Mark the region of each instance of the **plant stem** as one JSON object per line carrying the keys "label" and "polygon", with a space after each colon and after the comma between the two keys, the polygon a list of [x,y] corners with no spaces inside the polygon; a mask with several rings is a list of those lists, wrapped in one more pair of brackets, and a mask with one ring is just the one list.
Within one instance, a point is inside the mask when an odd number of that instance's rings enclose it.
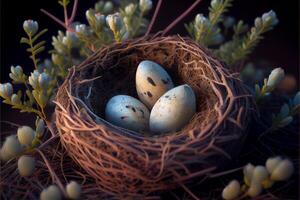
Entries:
{"label": "plant stem", "polygon": [[163,31],[162,35],[164,35],[170,31],[171,29],[175,27],[177,23],[178,23],[193,10],[202,0],[196,0],[188,9],[177,18],[166,28]]}
{"label": "plant stem", "polygon": [[67,7],[66,0],[64,0],[63,6],[64,12],[65,25],[68,29],[69,25],[69,21],[68,18]]}
{"label": "plant stem", "polygon": [[151,31],[155,21],[159,12],[162,2],[162,0],[159,0],[156,6],[156,8],[153,16],[150,23],[146,33],[145,32],[145,36],[149,35],[149,34]]}
{"label": "plant stem", "polygon": [[29,38],[30,45],[31,49],[32,58],[34,65],[35,69],[38,69],[36,57],[33,47],[32,38],[31,34],[28,34]]}
{"label": "plant stem", "polygon": [[74,1],[71,17],[69,19],[69,24],[71,24],[73,22],[77,12],[78,4],[78,0],[74,0]]}
{"label": "plant stem", "polygon": [[62,26],[66,29],[69,27],[65,27],[67,26],[59,19],[47,11],[43,9],[40,10],[40,11],[49,17]]}

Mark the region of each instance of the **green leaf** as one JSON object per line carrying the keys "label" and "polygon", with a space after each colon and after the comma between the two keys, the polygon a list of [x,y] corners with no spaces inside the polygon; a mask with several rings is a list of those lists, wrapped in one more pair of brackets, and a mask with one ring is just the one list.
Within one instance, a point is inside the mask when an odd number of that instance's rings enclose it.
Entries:
{"label": "green leaf", "polygon": [[[37,48],[39,49],[34,50],[35,55],[39,54],[40,53],[45,50],[45,47],[43,46],[41,47]],[[37,62],[38,62],[38,61],[37,60]]]}
{"label": "green leaf", "polygon": [[42,41],[37,44],[35,46],[34,44],[33,51],[35,51],[41,47],[46,43],[46,41]]}
{"label": "green leaf", "polygon": [[32,43],[34,43],[37,39],[48,31],[48,29],[44,29],[41,31],[32,38]]}
{"label": "green leaf", "polygon": [[22,43],[30,45],[30,43],[29,39],[22,37],[20,41],[20,43]]}
{"label": "green leaf", "polygon": [[283,127],[287,126],[289,124],[293,121],[293,117],[291,116],[289,116],[280,121],[280,124],[279,122],[278,127],[282,128]]}

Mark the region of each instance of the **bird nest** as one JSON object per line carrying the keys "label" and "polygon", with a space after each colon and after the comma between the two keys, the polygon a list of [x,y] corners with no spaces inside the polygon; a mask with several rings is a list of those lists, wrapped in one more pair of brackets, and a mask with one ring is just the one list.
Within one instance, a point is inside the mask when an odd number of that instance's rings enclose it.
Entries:
{"label": "bird nest", "polygon": [[[253,106],[253,101],[251,96],[240,80],[207,50],[190,39],[177,36],[162,37],[158,36],[149,36],[114,44],[102,48],[80,65],[72,68],[66,80],[58,91],[56,99],[56,123],[63,145],[72,159],[76,162],[91,176],[95,179],[97,184],[107,193],[121,197],[147,195],[182,186],[188,182],[206,177],[215,170],[221,168],[232,157],[237,153],[242,143]],[[135,74],[138,64],[144,60],[151,60],[163,66],[173,79],[175,84],[188,84],[193,88],[197,99],[197,112],[187,125],[181,131],[160,135],[142,134],[112,125],[103,118],[105,106],[108,100],[115,95],[125,94],[137,97],[135,83]]]}

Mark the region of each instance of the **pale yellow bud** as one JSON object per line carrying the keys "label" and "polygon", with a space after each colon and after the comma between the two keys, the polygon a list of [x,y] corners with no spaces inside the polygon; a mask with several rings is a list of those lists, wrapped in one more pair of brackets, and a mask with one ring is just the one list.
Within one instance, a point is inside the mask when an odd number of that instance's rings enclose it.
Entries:
{"label": "pale yellow bud", "polygon": [[226,200],[231,200],[237,198],[240,193],[240,185],[238,181],[236,180],[232,180],[223,190],[222,194],[222,198]]}
{"label": "pale yellow bud", "polygon": [[66,187],[66,191],[69,198],[72,199],[79,199],[81,194],[81,187],[77,182],[73,181],[71,181]]}
{"label": "pale yellow bud", "polygon": [[[269,175],[268,171],[267,171],[266,167],[262,166],[256,166],[253,171],[252,179],[251,180],[251,184],[252,182],[259,183],[261,184],[263,180],[265,180]],[[251,185],[252,187],[252,184]]]}
{"label": "pale yellow bud", "polygon": [[269,158],[266,162],[266,167],[269,173],[271,174],[273,171],[279,164],[282,160],[283,159],[279,156],[277,156],[275,157]]}
{"label": "pale yellow bud", "polygon": [[26,156],[25,155],[21,156],[18,160],[18,169],[19,173],[22,177],[26,177],[32,175],[35,169],[35,159],[33,157],[29,156]]}
{"label": "pale yellow bud", "polygon": [[283,181],[289,179],[291,175],[292,175],[294,171],[294,167],[292,162],[290,160],[286,159],[285,159],[281,161],[273,171],[271,175],[271,180],[278,181]]}
{"label": "pale yellow bud", "polygon": [[250,163],[249,163],[244,167],[243,171],[245,179],[246,184],[249,186],[252,178],[254,169],[255,167]]}
{"label": "pale yellow bud", "polygon": [[250,187],[247,192],[248,196],[252,197],[253,198],[257,196],[262,192],[262,188],[261,184],[252,182],[251,186]]}
{"label": "pale yellow bud", "polygon": [[18,128],[17,135],[18,135],[18,139],[21,144],[29,146],[31,145],[33,140],[35,136],[35,132],[31,127],[27,126],[23,126],[23,127]]}
{"label": "pale yellow bud", "polygon": [[54,185],[52,185],[42,191],[40,195],[40,200],[61,200],[62,198],[61,192],[60,191],[58,187]]}

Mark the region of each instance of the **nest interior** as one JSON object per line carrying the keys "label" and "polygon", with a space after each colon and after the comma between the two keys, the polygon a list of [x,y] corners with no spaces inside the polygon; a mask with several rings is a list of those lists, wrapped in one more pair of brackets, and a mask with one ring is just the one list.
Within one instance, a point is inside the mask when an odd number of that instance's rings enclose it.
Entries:
{"label": "nest interior", "polygon": [[[203,178],[226,163],[238,150],[246,133],[246,129],[253,106],[253,99],[236,75],[232,73],[206,49],[189,39],[176,36],[164,37],[150,36],[111,45],[101,49],[88,59],[78,66],[72,68],[67,79],[59,89],[56,99],[56,124],[59,131],[62,143],[71,157],[90,175],[94,178],[101,189],[109,194],[123,196],[132,196],[147,195],[181,186],[197,177]],[[179,132],[150,137],[151,133],[141,134],[120,128],[106,122],[103,118],[106,103],[113,95],[125,94],[137,97],[135,83],[135,74],[138,64],[144,60],[150,60],[158,63],[168,71],[176,85],[189,84],[193,89],[197,98],[197,112],[191,121]]]}

